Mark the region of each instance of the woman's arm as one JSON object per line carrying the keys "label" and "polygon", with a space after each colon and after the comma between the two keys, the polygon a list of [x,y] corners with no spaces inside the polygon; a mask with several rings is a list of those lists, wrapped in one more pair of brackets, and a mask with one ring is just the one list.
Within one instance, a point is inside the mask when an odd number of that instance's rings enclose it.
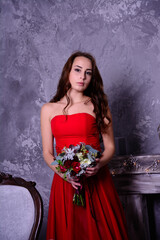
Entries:
{"label": "woman's arm", "polygon": [[56,168],[57,167],[50,164],[54,161],[53,144],[53,137],[51,129],[50,117],[51,109],[50,105],[47,103],[46,105],[45,103],[41,109],[41,132],[42,140],[43,156],[45,161],[50,168],[55,172],[57,172]]}
{"label": "woman's arm", "polygon": [[[111,121],[110,125],[108,119],[103,120],[105,121],[108,126],[106,130],[106,133],[103,133],[102,135],[104,147],[104,152],[102,153],[102,157],[99,159],[97,159],[97,165],[95,167],[91,168],[87,168],[86,175],[87,177],[92,176],[96,174],[99,170],[100,168],[104,166],[110,161],[113,156],[115,152],[115,146],[113,130],[112,121]],[[111,114],[109,109],[108,112],[109,110],[108,114],[111,120],[112,120]]]}
{"label": "woman's arm", "polygon": [[[51,117],[50,115],[52,111],[53,113],[53,109],[50,105],[50,103],[48,103],[44,105],[43,106],[41,109],[41,132],[42,140],[43,156],[45,161],[50,168],[61,177],[64,178],[64,177],[63,173],[58,172],[57,168],[56,170],[57,165],[51,165],[51,163],[55,160],[53,150],[53,137],[52,133],[50,119],[51,121]],[[75,180],[67,178],[67,181],[72,184],[72,185],[75,189],[79,188],[77,187],[82,185],[81,184]]]}

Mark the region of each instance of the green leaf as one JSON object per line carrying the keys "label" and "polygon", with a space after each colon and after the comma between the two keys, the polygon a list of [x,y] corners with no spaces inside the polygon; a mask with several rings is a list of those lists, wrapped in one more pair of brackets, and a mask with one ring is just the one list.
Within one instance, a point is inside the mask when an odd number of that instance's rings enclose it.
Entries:
{"label": "green leaf", "polygon": [[59,165],[58,167],[57,165],[56,170],[58,170],[58,172],[61,172]]}
{"label": "green leaf", "polygon": [[61,160],[57,160],[58,164],[62,166],[63,166],[63,162]]}
{"label": "green leaf", "polygon": [[67,181],[67,176],[65,172],[64,174],[63,177],[64,175],[64,180]]}

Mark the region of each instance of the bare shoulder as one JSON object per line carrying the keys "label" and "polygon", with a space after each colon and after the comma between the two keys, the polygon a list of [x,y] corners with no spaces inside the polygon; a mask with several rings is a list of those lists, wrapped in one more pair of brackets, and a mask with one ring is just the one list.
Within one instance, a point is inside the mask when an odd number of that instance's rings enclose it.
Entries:
{"label": "bare shoulder", "polygon": [[51,120],[54,116],[63,114],[63,110],[66,104],[60,101],[57,102],[49,103],[44,104],[41,109],[41,114],[42,118],[44,115],[46,119],[46,117],[50,120],[51,122]]}
{"label": "bare shoulder", "polygon": [[46,118],[50,119],[52,114],[52,113],[56,107],[56,103],[46,103],[42,106],[41,111],[41,117],[45,116]]}
{"label": "bare shoulder", "polygon": [[46,113],[52,110],[53,110],[55,103],[46,103],[42,106],[41,111],[41,112],[45,112]]}

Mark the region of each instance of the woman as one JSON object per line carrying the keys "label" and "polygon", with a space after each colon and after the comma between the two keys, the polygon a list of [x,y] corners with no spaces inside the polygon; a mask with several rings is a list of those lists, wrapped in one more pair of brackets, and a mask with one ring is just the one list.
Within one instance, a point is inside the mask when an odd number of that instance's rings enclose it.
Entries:
{"label": "woman", "polygon": [[[128,239],[125,227],[124,213],[110,175],[107,164],[114,154],[115,149],[111,114],[108,105],[107,98],[103,90],[103,83],[94,58],[89,53],[77,52],[70,56],[63,69],[58,86],[56,94],[51,101],[43,106],[41,112],[41,126],[43,150],[43,155],[45,160],[48,165],[55,173],[51,189],[49,210],[48,214],[47,239],[62,240],[107,240],[123,240]],[[95,167],[86,168],[85,192],[86,206],[82,207],[73,204],[73,196],[76,189],[81,186],[80,182],[76,179],[67,178],[67,182],[63,180],[63,174],[58,172],[55,166],[50,164],[54,161],[53,142],[55,136],[56,144],[56,150],[59,154],[64,146],[69,147],[70,144],[76,145],[82,142],[90,145],[95,149],[100,150],[99,133],[103,137],[104,150],[100,159],[96,159],[97,163]]]}

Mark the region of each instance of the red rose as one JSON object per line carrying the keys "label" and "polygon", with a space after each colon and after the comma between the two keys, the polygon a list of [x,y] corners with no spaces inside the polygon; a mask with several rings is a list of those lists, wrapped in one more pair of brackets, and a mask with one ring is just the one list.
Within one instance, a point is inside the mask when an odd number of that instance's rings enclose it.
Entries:
{"label": "red rose", "polygon": [[73,171],[77,173],[81,170],[81,168],[77,166],[73,168]]}
{"label": "red rose", "polygon": [[62,173],[65,173],[67,170],[65,167],[60,165],[61,166],[59,166]]}
{"label": "red rose", "polygon": [[80,163],[78,162],[74,162],[72,163],[73,171],[77,173],[81,170],[80,165]]}
{"label": "red rose", "polygon": [[72,165],[72,161],[70,160],[66,160],[64,164],[65,168],[69,169]]}
{"label": "red rose", "polygon": [[74,167],[79,167],[80,166],[80,162],[75,162],[73,161],[71,165],[74,169]]}

